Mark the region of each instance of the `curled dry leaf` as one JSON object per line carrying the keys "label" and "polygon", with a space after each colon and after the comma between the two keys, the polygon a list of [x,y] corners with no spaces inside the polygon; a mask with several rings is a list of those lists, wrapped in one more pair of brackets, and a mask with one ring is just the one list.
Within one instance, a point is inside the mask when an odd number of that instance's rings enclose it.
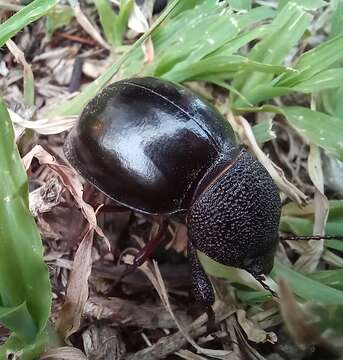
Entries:
{"label": "curled dry leaf", "polygon": [[250,341],[252,341],[256,343],[262,343],[269,342],[273,344],[277,342],[277,337],[275,333],[273,332],[267,332],[258,327],[259,326],[246,317],[246,312],[242,309],[238,309],[236,313],[238,322],[244,331]]}
{"label": "curled dry leaf", "polygon": [[87,358],[82,351],[76,348],[72,347],[62,347],[58,348],[54,348],[49,350],[40,356],[39,360],[87,360]]}
{"label": "curled dry leaf", "polygon": [[91,273],[92,261],[91,256],[93,241],[94,229],[90,228],[83,239],[76,252],[72,270],[70,275],[66,292],[65,302],[62,308],[57,321],[57,329],[60,335],[67,338],[79,329],[84,307],[88,298],[88,279]]}
{"label": "curled dry leaf", "polygon": [[233,116],[232,112],[229,111],[228,115],[228,119],[235,132],[238,134],[242,142],[247,145],[266,169],[269,173],[279,188],[292,199],[300,205],[304,205],[308,197],[290,182],[286,178],[281,168],[280,168],[273,163],[260,148],[257,143],[255,137],[253,133],[250,125],[246,119],[241,116]]}
{"label": "curled dry leaf", "polygon": [[[31,121],[26,120],[16,113],[10,110],[9,111],[9,115],[10,113],[11,120],[17,128],[16,132],[16,140],[21,134],[24,128],[31,129],[41,134],[48,135],[53,134],[57,134],[70,129],[74,124],[76,120],[76,117],[53,118],[49,119],[42,119]],[[18,131],[18,137],[17,135]]]}
{"label": "curled dry leaf", "polygon": [[[321,158],[319,147],[313,144],[310,144],[310,151],[308,159],[308,170],[311,180],[315,187],[314,204],[314,218],[313,235],[324,235],[326,223],[329,211],[329,203],[327,198],[324,193],[324,181]],[[316,270],[320,259],[324,249],[324,240],[311,240],[305,243],[305,250],[295,264],[295,269],[302,272],[312,272]]]}
{"label": "curled dry leaf", "polygon": [[77,173],[71,168],[67,166],[59,164],[57,162],[52,155],[47,152],[44,148],[37,144],[31,151],[24,156],[23,161],[25,168],[28,169],[34,157],[38,160],[40,164],[46,165],[57,174],[64,185],[70,192],[79,206],[84,216],[89,223],[91,228],[95,230],[98,235],[104,238],[106,242],[108,247],[110,248],[109,242],[101,229],[97,224],[95,211],[89,204],[84,201],[82,197],[83,191],[83,187],[80,181]]}

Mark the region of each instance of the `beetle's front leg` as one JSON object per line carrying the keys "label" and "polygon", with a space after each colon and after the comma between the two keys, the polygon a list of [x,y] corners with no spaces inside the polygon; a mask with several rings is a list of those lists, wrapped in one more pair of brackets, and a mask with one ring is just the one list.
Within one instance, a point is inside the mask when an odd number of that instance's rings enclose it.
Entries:
{"label": "beetle's front leg", "polygon": [[212,306],[214,304],[215,298],[214,291],[212,285],[201,264],[196,253],[196,249],[190,240],[188,240],[188,257],[191,268],[192,284],[192,290],[195,298],[197,302],[206,308],[206,312],[208,316],[208,330],[211,332],[214,328],[215,322],[215,318]]}
{"label": "beetle's front leg", "polygon": [[149,240],[147,244],[135,255],[133,264],[135,268],[141,266],[145,261],[149,259],[155,250],[157,246],[161,243],[166,233],[168,226],[168,222],[166,218],[159,218],[158,223],[159,223],[159,227],[157,233],[153,238]]}

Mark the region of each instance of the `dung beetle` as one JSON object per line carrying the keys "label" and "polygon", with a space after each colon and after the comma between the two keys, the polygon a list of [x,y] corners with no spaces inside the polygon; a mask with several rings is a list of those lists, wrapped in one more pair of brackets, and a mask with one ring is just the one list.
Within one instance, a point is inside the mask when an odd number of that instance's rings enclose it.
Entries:
{"label": "dung beetle", "polygon": [[208,307],[215,301],[213,288],[198,259],[197,250],[201,251],[217,262],[246,270],[256,277],[271,271],[277,246],[281,204],[278,190],[266,169],[243,147],[237,144],[231,126],[212,105],[186,88],[168,81],[150,77],[128,79],[111,84],[91,100],[83,111],[80,118],[66,139],[64,151],[69,162],[82,176],[119,204],[146,214],[168,215],[184,211],[188,233],[188,255],[191,268],[193,293],[197,301]]}

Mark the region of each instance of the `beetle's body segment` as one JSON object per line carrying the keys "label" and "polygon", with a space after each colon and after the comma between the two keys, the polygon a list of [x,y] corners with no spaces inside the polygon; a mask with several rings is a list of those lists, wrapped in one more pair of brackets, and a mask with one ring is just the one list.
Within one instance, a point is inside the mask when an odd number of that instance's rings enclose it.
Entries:
{"label": "beetle's body segment", "polygon": [[84,110],[78,123],[66,141],[65,150],[68,160],[91,182],[115,200],[135,210],[153,214],[168,214],[188,209],[195,188],[208,169],[215,163],[221,161],[229,161],[234,143],[234,137],[230,126],[213,107],[201,100],[186,89],[167,82],[151,78],[123,80],[109,86],[92,100]]}
{"label": "beetle's body segment", "polygon": [[197,300],[209,306],[214,302],[213,289],[197,258],[196,249],[200,250],[210,257],[224,264],[245,269],[256,276],[271,271],[274,255],[278,241],[278,230],[281,205],[277,189],[266,169],[242,148],[236,145],[233,132],[227,121],[209,104],[185,88],[169,82],[153,78],[137,78],[117,82],[107,87],[86,106],[77,124],[67,138],[64,149],[67,159],[84,177],[113,199],[135,210],[151,214],[169,214],[185,210],[187,214],[187,223],[189,239],[188,250],[192,270],[193,290]]}

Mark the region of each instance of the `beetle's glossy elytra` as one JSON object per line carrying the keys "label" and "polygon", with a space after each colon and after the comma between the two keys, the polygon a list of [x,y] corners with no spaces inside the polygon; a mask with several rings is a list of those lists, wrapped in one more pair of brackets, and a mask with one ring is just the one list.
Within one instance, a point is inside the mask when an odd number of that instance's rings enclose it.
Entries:
{"label": "beetle's glossy elytra", "polygon": [[183,87],[163,80],[152,78],[136,78],[117,82],[107,87],[86,106],[78,122],[67,138],[64,149],[67,159],[83,176],[114,200],[133,209],[150,214],[169,214],[181,211],[187,212],[188,244],[188,255],[192,271],[193,289],[196,299],[206,305],[214,303],[214,292],[197,256],[197,250],[224,264],[244,269],[256,276],[270,272],[273,265],[275,251],[278,243],[278,230],[281,205],[278,190],[266,169],[243,148],[237,145],[230,125],[210,104]]}
{"label": "beetle's glossy elytra", "polygon": [[184,88],[153,78],[141,78],[121,81],[109,86],[92,100],[84,110],[78,123],[68,138],[65,147],[66,157],[87,179],[115,200],[133,209],[154,214],[168,214],[188,208],[195,188],[208,169],[215,163],[229,157],[234,143],[234,136],[229,125],[214,108]]}

